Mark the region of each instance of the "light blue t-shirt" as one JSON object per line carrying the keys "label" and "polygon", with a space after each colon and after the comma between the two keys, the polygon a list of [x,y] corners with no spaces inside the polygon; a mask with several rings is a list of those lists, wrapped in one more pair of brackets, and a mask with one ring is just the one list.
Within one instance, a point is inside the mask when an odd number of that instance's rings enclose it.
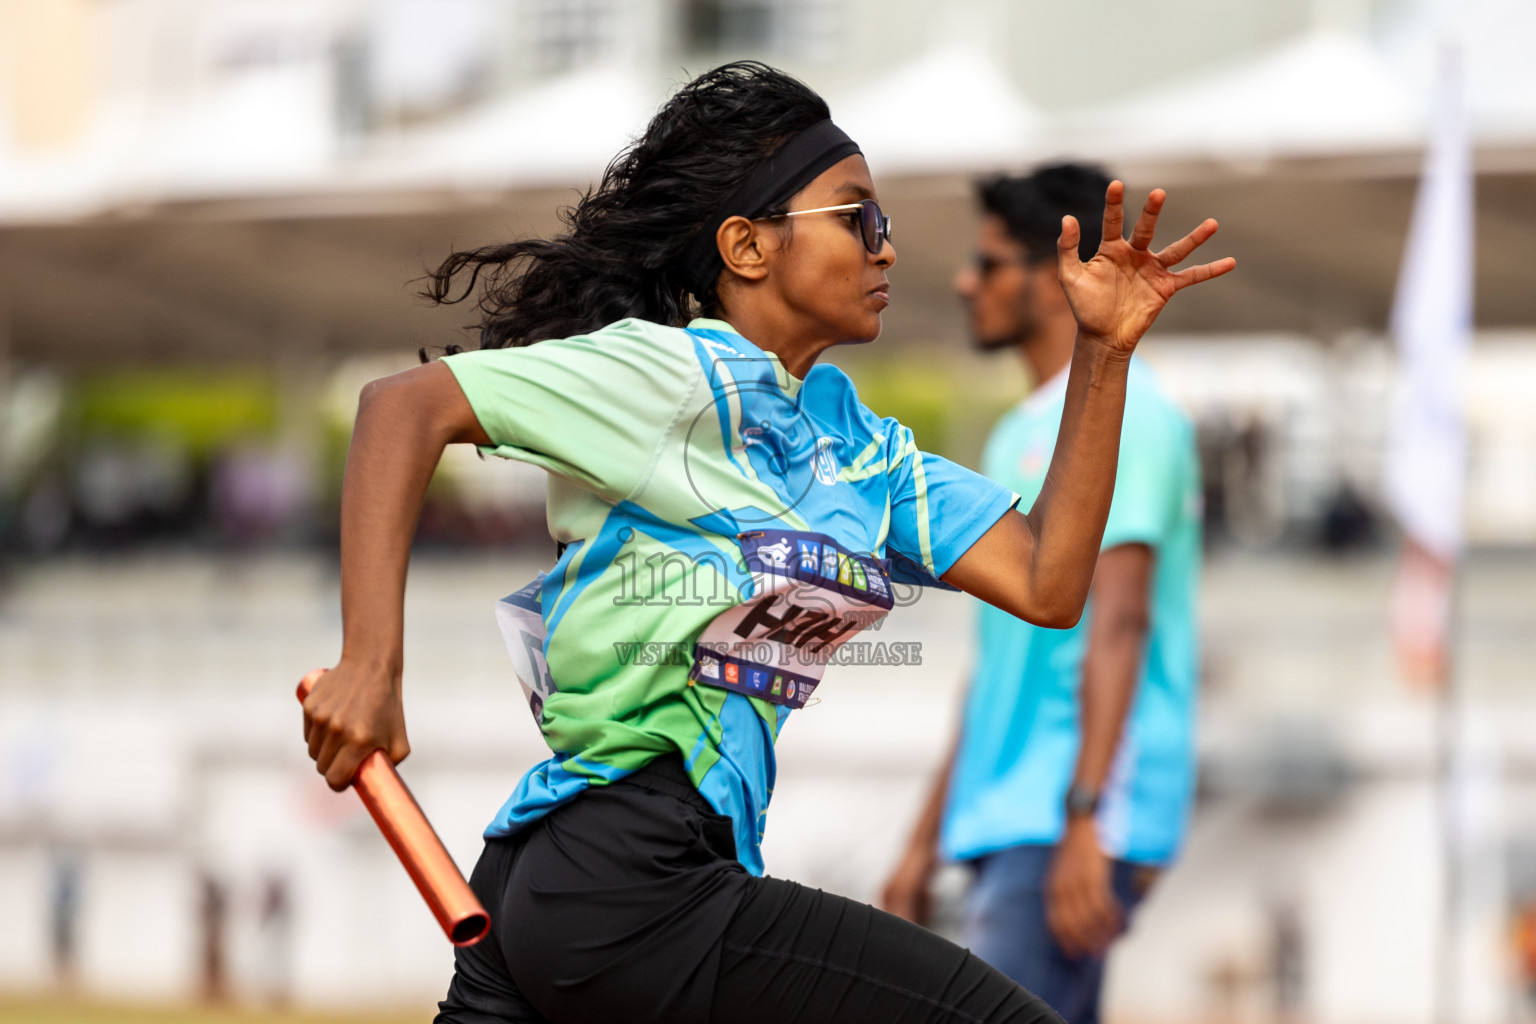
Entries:
{"label": "light blue t-shirt", "polygon": [[[1139,864],[1164,864],[1176,854],[1184,834],[1194,787],[1194,734],[1198,676],[1197,589],[1201,557],[1201,490],[1193,426],[1138,358],[1131,365],[1116,482],[1102,548],[1138,542],[1153,548],[1155,563],[1149,632],[1136,692],[1102,797],[1097,826],[1107,854]],[[979,606],[977,663],[971,683],[941,837],[942,852],[953,859],[974,858],[1009,846],[1058,842],[1064,826],[1063,801],[1075,769],[1080,739],[1078,694],[1092,611],[1091,600],[1079,625],[1066,631],[1034,627],[986,605]],[[1042,387],[998,422],[985,449],[983,473],[1021,495],[1024,508],[1039,494],[1056,442],[1065,398],[1064,375]]]}

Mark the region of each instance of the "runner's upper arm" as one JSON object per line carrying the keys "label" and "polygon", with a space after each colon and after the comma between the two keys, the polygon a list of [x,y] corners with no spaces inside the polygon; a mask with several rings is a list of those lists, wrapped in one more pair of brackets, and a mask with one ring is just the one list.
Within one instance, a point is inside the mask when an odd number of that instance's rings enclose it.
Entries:
{"label": "runner's upper arm", "polygon": [[362,390],[359,400],[359,416],[365,411],[425,424],[430,434],[445,443],[468,443],[486,445],[491,442],[451,371],[440,362],[433,362],[368,382]]}

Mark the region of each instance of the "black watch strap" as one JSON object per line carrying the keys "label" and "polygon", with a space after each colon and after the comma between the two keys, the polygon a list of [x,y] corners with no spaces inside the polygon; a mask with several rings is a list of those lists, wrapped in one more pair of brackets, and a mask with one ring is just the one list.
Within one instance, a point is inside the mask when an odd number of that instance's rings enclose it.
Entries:
{"label": "black watch strap", "polygon": [[1067,791],[1064,802],[1067,818],[1078,818],[1092,816],[1097,812],[1100,801],[1100,795],[1097,791],[1072,784]]}

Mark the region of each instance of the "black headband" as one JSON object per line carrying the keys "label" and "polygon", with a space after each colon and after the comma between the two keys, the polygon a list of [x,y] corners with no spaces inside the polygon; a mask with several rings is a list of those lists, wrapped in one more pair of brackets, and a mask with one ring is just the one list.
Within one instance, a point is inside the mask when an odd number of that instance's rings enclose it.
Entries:
{"label": "black headband", "polygon": [[761,215],[796,194],[830,166],[861,151],[856,143],[830,120],[822,120],[790,139],[752,171],[732,195],[722,203],[691,239],[682,256],[680,271],[682,283],[695,297],[704,293],[713,282],[722,266],[716,240],[719,227],[729,218],[738,215],[750,218]]}

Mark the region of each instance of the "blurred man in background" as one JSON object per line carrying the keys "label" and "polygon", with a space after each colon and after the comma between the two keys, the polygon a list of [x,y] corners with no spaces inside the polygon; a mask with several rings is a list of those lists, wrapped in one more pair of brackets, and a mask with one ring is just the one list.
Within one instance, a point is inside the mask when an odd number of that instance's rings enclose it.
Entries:
{"label": "blurred man in background", "polygon": [[[1200,562],[1200,490],[1194,430],[1146,366],[1132,362],[1115,490],[1088,606],[1081,622],[1069,631],[1039,628],[980,606],[979,649],[959,735],[883,898],[885,909],[923,923],[930,913],[930,882],[940,855],[970,864],[975,872],[964,916],[964,941],[974,952],[1049,1002],[1071,1024],[1096,1024],[1105,954],[1156,875],[1179,849],[1194,784],[1193,732],[1197,681],[1196,591]],[[1098,168],[1059,164],[1020,178],[999,178],[980,185],[981,218],[973,263],[956,277],[974,341],[982,350],[1017,350],[1036,385],[1028,397],[998,421],[985,450],[983,472],[1033,502],[1043,483],[1057,437],[1077,326],[1057,277],[1056,244],[1064,214],[1098,224],[1108,179]],[[1086,231],[1080,256],[1090,259],[1098,242]]]}

